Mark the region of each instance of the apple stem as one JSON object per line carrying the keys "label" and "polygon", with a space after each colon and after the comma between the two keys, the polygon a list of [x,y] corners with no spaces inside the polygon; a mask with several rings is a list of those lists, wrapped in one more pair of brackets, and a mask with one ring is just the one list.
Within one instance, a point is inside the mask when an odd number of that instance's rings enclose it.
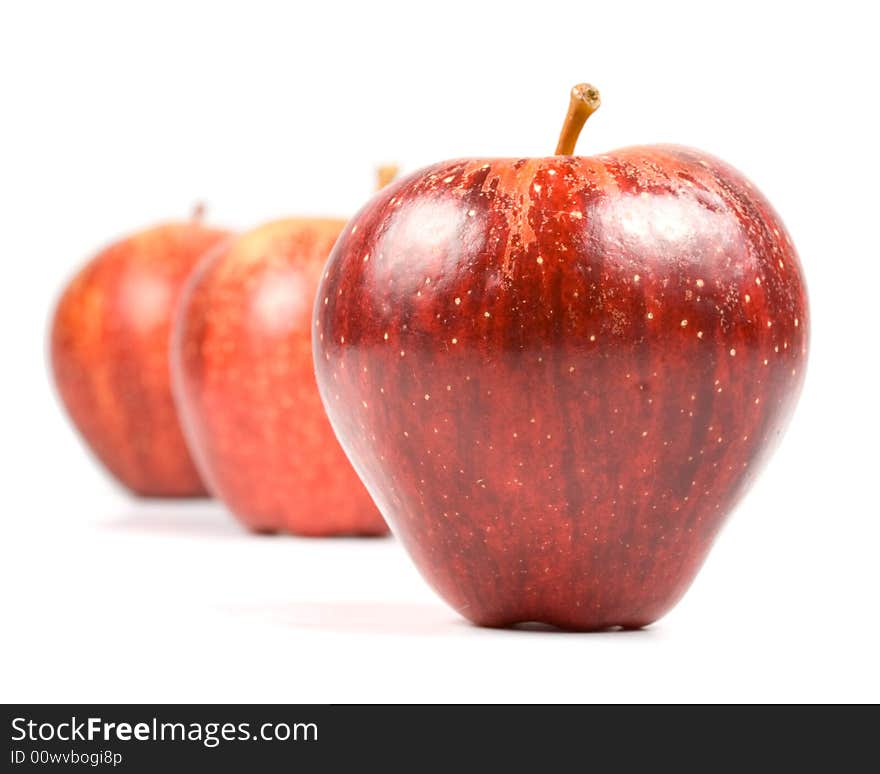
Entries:
{"label": "apple stem", "polygon": [[386,164],[378,167],[376,171],[376,191],[383,189],[397,177],[399,170],[398,164]]}
{"label": "apple stem", "polygon": [[204,220],[206,209],[204,202],[198,200],[193,207],[191,214],[191,220],[195,223],[200,223]]}
{"label": "apple stem", "polygon": [[599,91],[590,84],[583,83],[572,87],[569,108],[562,127],[555,153],[557,155],[573,155],[578,138],[586,120],[600,107],[600,98]]}

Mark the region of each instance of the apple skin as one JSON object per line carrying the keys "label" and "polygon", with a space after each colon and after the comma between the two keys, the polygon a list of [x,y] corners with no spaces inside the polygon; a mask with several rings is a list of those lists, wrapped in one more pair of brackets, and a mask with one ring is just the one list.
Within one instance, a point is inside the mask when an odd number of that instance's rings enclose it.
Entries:
{"label": "apple skin", "polygon": [[94,453],[115,478],[135,494],[147,497],[188,497],[208,495],[185,445],[170,390],[168,360],[171,318],[180,290],[201,256],[230,236],[227,231],[206,227],[196,218],[188,222],[163,224],[132,235],[104,249],[74,276],[63,292],[55,310],[50,333],[50,359],[57,389],[71,419]]}
{"label": "apple skin", "polygon": [[807,298],[800,264],[789,236],[767,200],[739,173],[714,157],[678,146],[643,146],[592,157],[456,160],[429,167],[382,191],[351,221],[332,253],[316,300],[313,335],[318,384],[336,434],[387,520],[431,585],[460,613],[479,625],[502,626],[534,621],[574,630],[645,627],[671,608],[691,583],[729,512],[745,493],[786,425],[803,382],[808,338]]}
{"label": "apple skin", "polygon": [[331,219],[289,219],[270,223],[240,235],[228,248],[211,256],[194,274],[183,295],[176,320],[171,359],[175,394],[191,450],[210,488],[249,529],[262,533],[285,532],[307,536],[387,534],[387,525],[338,444],[323,409],[315,381],[310,335],[313,300],[327,258],[346,221]]}

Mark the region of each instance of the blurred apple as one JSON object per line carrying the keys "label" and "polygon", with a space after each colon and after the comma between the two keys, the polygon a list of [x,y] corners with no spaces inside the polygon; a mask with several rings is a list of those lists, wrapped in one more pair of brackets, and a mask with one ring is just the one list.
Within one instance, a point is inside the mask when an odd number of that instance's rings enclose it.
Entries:
{"label": "blurred apple", "polygon": [[[287,219],[269,223],[239,236],[228,248],[211,256],[195,273],[184,292],[176,320],[172,348],[173,385],[184,428],[197,464],[210,488],[248,528],[258,532],[283,532],[313,536],[386,534],[387,526],[341,449],[324,412],[315,380],[311,344],[311,317],[315,294],[327,258],[346,221],[338,219]],[[385,167],[380,172],[380,187],[394,172]]]}
{"label": "blurred apple", "polygon": [[229,236],[227,231],[203,226],[200,207],[189,222],[162,224],[126,237],[100,252],[72,279],[59,300],[51,326],[50,355],[56,386],[69,415],[96,456],[117,479],[137,495],[157,497],[201,496],[207,494],[188,452],[179,424],[169,385],[168,353],[171,317],[184,282],[202,256]]}

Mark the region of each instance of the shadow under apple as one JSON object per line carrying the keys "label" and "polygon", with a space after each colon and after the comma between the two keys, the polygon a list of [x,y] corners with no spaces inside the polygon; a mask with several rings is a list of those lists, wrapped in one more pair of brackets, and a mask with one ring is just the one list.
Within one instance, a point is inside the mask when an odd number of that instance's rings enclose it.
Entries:
{"label": "shadow under apple", "polygon": [[256,616],[264,621],[285,627],[348,634],[431,636],[457,634],[489,636],[562,635],[596,638],[606,638],[611,635],[638,639],[656,637],[658,633],[652,629],[624,630],[618,627],[602,631],[589,633],[566,630],[535,622],[525,622],[504,628],[492,628],[478,626],[460,617],[453,611],[441,605],[403,602],[383,602],[329,601],[325,602],[293,602],[255,607],[225,608],[231,614]]}
{"label": "shadow under apple", "polygon": [[216,502],[201,500],[162,500],[154,502],[141,502],[117,518],[102,523],[101,527],[108,530],[146,534],[202,538],[207,537],[240,538],[249,534]]}
{"label": "shadow under apple", "polygon": [[400,602],[382,602],[329,601],[325,602],[289,602],[283,604],[226,608],[227,612],[236,615],[254,616],[265,622],[292,628],[349,634],[406,635],[434,635],[451,633],[459,624],[453,612],[440,605]]}

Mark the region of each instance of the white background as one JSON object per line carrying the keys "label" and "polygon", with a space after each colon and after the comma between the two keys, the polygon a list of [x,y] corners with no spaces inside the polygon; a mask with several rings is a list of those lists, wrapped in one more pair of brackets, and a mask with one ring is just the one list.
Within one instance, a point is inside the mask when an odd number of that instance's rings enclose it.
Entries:
{"label": "white background", "polygon": [[[549,2],[335,3],[37,2],[4,2],[0,14],[0,315],[0,412],[2,648],[0,690],[4,701],[723,701],[880,700],[878,611],[880,515],[876,499],[878,424],[878,126],[876,22],[867,3]],[[202,198],[215,222],[243,228],[283,214],[351,214],[371,192],[374,164],[395,159],[407,169],[461,155],[544,155],[552,152],[571,84],[585,79],[601,87],[604,105],[580,139],[584,155],[634,143],[669,141],[702,147],[741,168],[780,210],[798,245],[812,296],[813,342],[805,393],[783,446],[722,535],[691,591],[672,613],[645,632],[591,635],[477,629],[462,621],[427,588],[396,542],[249,537],[215,504],[149,504],[128,498],[100,473],[61,414],[45,369],[45,339],[50,308],[66,277],[97,248],[126,231],[169,217],[183,217]]]}

